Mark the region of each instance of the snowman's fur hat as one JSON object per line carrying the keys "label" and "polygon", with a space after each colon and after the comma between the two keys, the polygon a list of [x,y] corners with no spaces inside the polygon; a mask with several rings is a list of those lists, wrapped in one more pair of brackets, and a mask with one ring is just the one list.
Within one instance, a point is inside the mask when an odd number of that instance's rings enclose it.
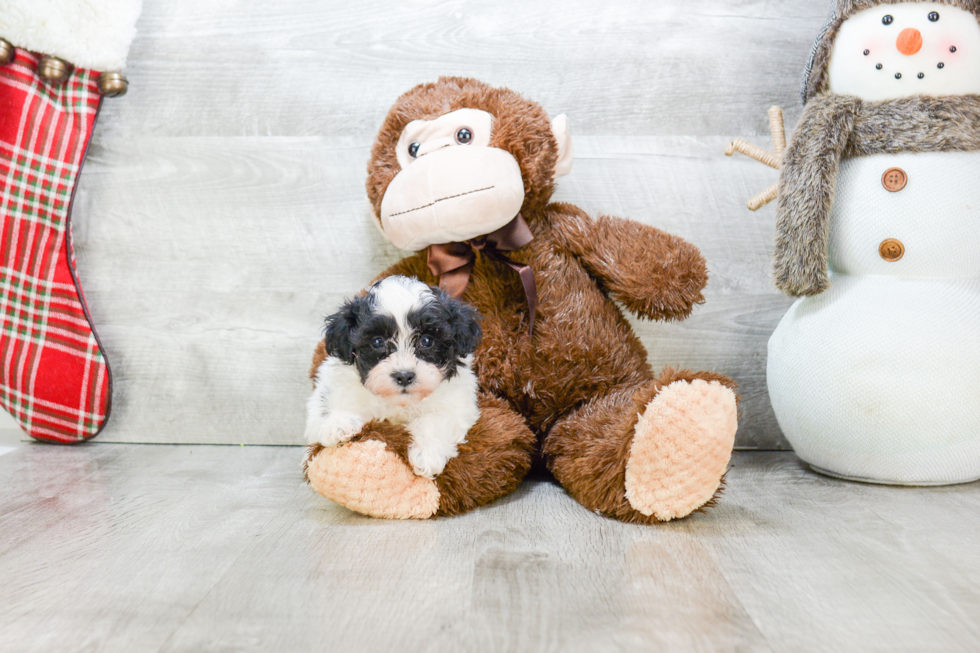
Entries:
{"label": "snowman's fur hat", "polygon": [[[911,0],[833,0],[834,9],[829,21],[819,35],[813,47],[804,75],[802,95],[804,105],[814,96],[827,90],[827,71],[833,46],[842,23],[857,12],[884,4],[902,4]],[[943,5],[955,6],[974,14],[980,19],[980,0],[920,0],[933,2]]]}
{"label": "snowman's fur hat", "polygon": [[[980,95],[968,95],[941,97],[915,96],[880,102],[867,102],[853,96],[835,95],[827,91],[827,70],[833,44],[841,24],[854,13],[881,4],[900,4],[899,0],[837,0],[833,17],[815,44],[803,89],[804,113],[783,156],[778,195],[774,265],[775,284],[783,291],[794,296],[818,295],[829,287],[827,248],[830,218],[840,160],[845,157],[887,153],[954,151],[980,151]],[[957,6],[980,16],[980,0],[932,0],[943,4]]]}

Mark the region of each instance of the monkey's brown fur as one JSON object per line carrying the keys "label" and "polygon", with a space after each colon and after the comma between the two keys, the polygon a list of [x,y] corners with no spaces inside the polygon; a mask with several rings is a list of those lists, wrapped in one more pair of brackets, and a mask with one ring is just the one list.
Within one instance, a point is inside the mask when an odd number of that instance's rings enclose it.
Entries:
{"label": "monkey's brown fur", "polygon": [[[534,235],[534,241],[508,256],[533,268],[539,299],[533,335],[528,335],[528,304],[517,273],[493,259],[478,253],[464,299],[477,307],[483,316],[483,339],[473,364],[481,386],[481,418],[437,481],[440,492],[440,514],[456,514],[493,500],[513,490],[528,471],[534,447],[541,446],[549,468],[570,493],[587,508],[629,522],[656,522],[632,508],[624,496],[624,476],[637,415],[669,382],[699,378],[735,387],[729,379],[715,374],[666,371],[658,379],[647,361],[647,353],[613,299],[647,319],[674,320],[685,318],[702,299],[707,277],[705,261],[695,246],[652,227],[613,217],[591,218],[572,204],[549,204],[558,149],[548,118],[542,107],[506,89],[495,89],[472,79],[442,78],[437,83],[422,85],[403,95],[391,110],[373,148],[367,189],[377,217],[385,190],[399,170],[394,150],[404,126],[413,119],[431,119],[463,107],[486,110],[495,116],[491,146],[510,152],[520,164],[526,195],[521,212]],[[403,458],[409,441],[406,429],[371,423],[358,438],[382,440]],[[436,286],[439,280],[429,272],[424,251],[400,261],[380,276],[409,275]],[[314,370],[326,353],[320,346],[314,360]]]}

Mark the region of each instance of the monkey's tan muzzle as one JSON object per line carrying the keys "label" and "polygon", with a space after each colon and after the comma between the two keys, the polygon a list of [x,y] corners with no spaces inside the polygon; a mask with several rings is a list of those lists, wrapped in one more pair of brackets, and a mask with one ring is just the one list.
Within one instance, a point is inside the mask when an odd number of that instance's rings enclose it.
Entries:
{"label": "monkey's tan muzzle", "polygon": [[394,245],[404,250],[419,251],[431,245],[466,241],[492,232],[510,223],[520,211],[524,200],[524,187],[519,165],[512,155],[498,148],[457,146],[443,148],[422,156],[403,169],[388,186],[381,204],[381,223],[385,233]]}

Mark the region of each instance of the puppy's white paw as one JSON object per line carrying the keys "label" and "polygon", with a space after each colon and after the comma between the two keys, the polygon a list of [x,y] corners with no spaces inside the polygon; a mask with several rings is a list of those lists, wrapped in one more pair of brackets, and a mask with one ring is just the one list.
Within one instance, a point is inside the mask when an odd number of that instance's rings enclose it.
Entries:
{"label": "puppy's white paw", "polygon": [[432,479],[441,474],[449,460],[457,455],[456,446],[452,447],[452,453],[448,456],[441,446],[434,446],[430,443],[427,447],[422,446],[415,441],[408,448],[408,458],[416,475],[427,478]]}
{"label": "puppy's white paw", "polygon": [[433,478],[443,472],[447,462],[458,455],[457,445],[465,441],[466,430],[460,427],[456,428],[452,421],[436,416],[425,416],[408,423],[407,428],[413,437],[408,450],[408,458],[416,475],[428,478]]}
{"label": "puppy's white paw", "polygon": [[308,423],[306,431],[306,437],[309,444],[318,443],[326,447],[334,447],[350,439],[360,431],[366,422],[364,418],[356,413],[345,411],[333,411],[318,420]]}

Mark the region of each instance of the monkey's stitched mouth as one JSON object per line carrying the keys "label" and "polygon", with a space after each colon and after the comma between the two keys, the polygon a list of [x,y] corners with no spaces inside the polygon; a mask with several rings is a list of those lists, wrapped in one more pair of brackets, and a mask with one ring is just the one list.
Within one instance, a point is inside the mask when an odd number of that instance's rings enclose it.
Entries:
{"label": "monkey's stitched mouth", "polygon": [[496,186],[492,186],[484,188],[470,191],[438,199],[428,204],[401,212],[392,214],[388,217],[390,218],[420,210],[430,207],[440,202],[468,195],[493,189]]}

